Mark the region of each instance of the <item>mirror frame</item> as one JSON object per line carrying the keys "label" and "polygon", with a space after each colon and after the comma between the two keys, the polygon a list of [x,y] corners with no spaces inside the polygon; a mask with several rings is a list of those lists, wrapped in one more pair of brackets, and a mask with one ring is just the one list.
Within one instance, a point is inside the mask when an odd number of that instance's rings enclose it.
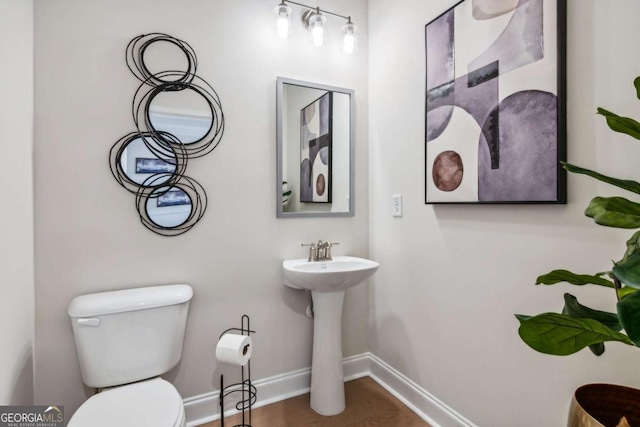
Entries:
{"label": "mirror frame", "polygon": [[[277,167],[276,178],[276,218],[316,217],[353,217],[355,213],[354,205],[355,201],[354,193],[355,165],[355,142],[354,98],[355,90],[281,77],[277,77],[276,88],[276,163]],[[349,157],[349,211],[341,212],[284,212],[282,204],[283,160],[283,97],[285,84],[335,92],[349,95]]]}

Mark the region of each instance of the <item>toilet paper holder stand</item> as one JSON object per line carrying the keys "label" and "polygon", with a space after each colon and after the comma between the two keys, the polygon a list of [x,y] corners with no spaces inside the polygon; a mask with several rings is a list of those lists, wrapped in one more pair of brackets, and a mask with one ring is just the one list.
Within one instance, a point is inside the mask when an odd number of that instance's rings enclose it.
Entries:
{"label": "toilet paper holder stand", "polygon": [[[251,381],[251,362],[250,358],[246,365],[241,366],[241,382],[224,386],[224,376],[220,374],[220,391],[221,427],[225,427],[224,399],[232,395],[242,395],[236,404],[236,408],[242,415],[242,423],[234,425],[233,427],[252,427],[251,422],[251,407],[255,404],[257,397],[257,392],[256,388]],[[220,339],[224,335],[230,332],[238,332],[242,335],[251,336],[249,335],[256,332],[250,329],[250,317],[246,314],[241,317],[241,328],[231,328],[226,330],[220,334]]]}

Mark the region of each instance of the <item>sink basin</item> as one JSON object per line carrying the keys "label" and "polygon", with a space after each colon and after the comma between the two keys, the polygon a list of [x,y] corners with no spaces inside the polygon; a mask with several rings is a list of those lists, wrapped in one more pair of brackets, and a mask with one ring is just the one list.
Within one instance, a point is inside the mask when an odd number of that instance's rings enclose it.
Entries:
{"label": "sink basin", "polygon": [[310,262],[306,259],[285,260],[282,267],[285,285],[298,289],[304,289],[317,292],[332,292],[341,291],[359,284],[368,279],[375,273],[379,266],[377,262],[357,257],[339,256],[330,261],[322,261]]}

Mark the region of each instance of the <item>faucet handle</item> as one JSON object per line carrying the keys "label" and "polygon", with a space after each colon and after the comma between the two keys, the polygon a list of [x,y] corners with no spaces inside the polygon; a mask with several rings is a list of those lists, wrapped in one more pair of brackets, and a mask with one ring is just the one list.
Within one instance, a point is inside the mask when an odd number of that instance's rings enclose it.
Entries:
{"label": "faucet handle", "polygon": [[308,261],[310,262],[315,261],[317,260],[318,248],[315,243],[310,243],[304,244],[306,243],[301,243],[302,248],[303,247],[308,246],[310,247],[309,252],[309,256]]}
{"label": "faucet handle", "polygon": [[328,260],[332,260],[332,255],[331,250],[332,246],[338,245],[341,243],[337,242],[326,242],[326,247],[325,256]]}

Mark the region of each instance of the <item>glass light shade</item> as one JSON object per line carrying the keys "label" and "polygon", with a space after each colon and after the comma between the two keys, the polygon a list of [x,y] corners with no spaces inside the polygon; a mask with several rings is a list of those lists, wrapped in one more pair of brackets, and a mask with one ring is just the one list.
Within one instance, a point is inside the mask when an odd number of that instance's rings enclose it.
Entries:
{"label": "glass light shade", "polygon": [[313,42],[315,46],[320,47],[324,44],[325,40],[325,36],[324,25],[326,21],[326,17],[318,13],[316,13],[310,17],[309,22],[309,30],[311,31]]}
{"label": "glass light shade", "polygon": [[292,17],[292,9],[284,3],[277,6],[274,10],[275,17],[276,21],[275,32],[278,38],[285,39],[289,37],[291,29]]}
{"label": "glass light shade", "polygon": [[357,26],[349,21],[347,24],[343,25],[342,29],[343,33],[343,38],[342,51],[347,54],[352,54],[357,51],[357,38],[356,34],[357,30]]}

